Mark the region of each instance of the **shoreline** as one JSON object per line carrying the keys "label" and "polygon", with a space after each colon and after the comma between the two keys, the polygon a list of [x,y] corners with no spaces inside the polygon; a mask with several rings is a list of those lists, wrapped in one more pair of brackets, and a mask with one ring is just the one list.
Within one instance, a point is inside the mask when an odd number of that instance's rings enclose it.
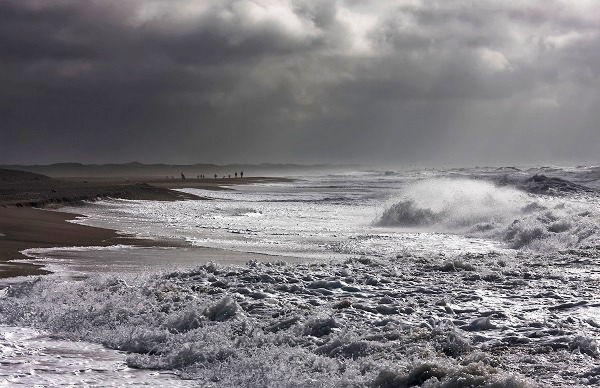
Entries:
{"label": "shoreline", "polygon": [[67,204],[78,204],[84,201],[111,198],[138,200],[176,201],[181,200],[200,200],[204,198],[172,190],[184,188],[199,188],[209,190],[231,190],[228,186],[269,182],[284,182],[292,180],[284,178],[259,178],[196,180],[179,181],[174,179],[158,180],[148,180],[142,183],[116,185],[114,181],[103,179],[70,178],[65,180],[19,184],[0,186],[0,216],[0,279],[22,276],[41,275],[52,273],[39,264],[18,262],[14,260],[32,259],[20,252],[26,249],[83,246],[107,246],[120,244],[146,247],[153,246],[181,246],[177,243],[157,240],[139,239],[135,237],[121,234],[114,230],[76,224],[69,221],[82,216],[78,214],[61,212],[60,207]]}
{"label": "shoreline", "polygon": [[0,278],[7,278],[20,276],[41,275],[52,273],[39,264],[18,262],[14,260],[32,259],[21,252],[27,249],[79,246],[106,246],[119,244],[138,245],[148,245],[149,240],[144,240],[129,236],[119,234],[114,230],[76,224],[68,221],[75,219],[81,215],[46,209],[15,207],[5,207],[0,209],[0,230],[3,236],[0,236]]}
{"label": "shoreline", "polygon": [[290,182],[294,179],[284,178],[256,177],[248,178],[194,179],[181,180],[177,179],[161,179],[144,177],[123,179],[111,178],[100,178],[72,177],[56,179],[34,174],[20,178],[6,181],[5,170],[0,169],[0,207],[37,207],[60,206],[64,204],[73,204],[101,199],[113,198],[135,200],[175,201],[192,199],[196,200],[205,199],[198,196],[177,191],[177,189],[192,188],[211,190],[231,190],[230,186],[235,186],[260,183]]}

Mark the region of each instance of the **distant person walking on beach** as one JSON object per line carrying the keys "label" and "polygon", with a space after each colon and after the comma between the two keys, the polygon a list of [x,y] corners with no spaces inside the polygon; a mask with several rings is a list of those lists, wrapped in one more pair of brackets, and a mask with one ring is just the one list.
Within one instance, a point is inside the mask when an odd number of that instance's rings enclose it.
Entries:
{"label": "distant person walking on beach", "polygon": [[184,180],[185,180],[185,176],[182,172],[181,174],[181,179]]}
{"label": "distant person walking on beach", "polygon": [[236,171],[235,173],[235,178],[239,177],[238,176],[238,174]]}
{"label": "distant person walking on beach", "polygon": [[241,171],[240,174],[240,178],[243,178],[243,171]]}
{"label": "distant person walking on beach", "polygon": [[214,179],[217,179],[217,174],[214,174]]}

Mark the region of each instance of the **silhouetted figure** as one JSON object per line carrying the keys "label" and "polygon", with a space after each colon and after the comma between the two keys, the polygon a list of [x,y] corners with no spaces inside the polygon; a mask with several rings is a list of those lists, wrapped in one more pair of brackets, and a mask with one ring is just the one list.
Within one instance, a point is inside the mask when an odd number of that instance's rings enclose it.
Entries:
{"label": "silhouetted figure", "polygon": [[239,177],[238,176],[238,174],[236,171],[235,173],[235,178]]}
{"label": "silhouetted figure", "polygon": [[217,179],[217,174],[214,174],[214,179]]}
{"label": "silhouetted figure", "polygon": [[240,178],[243,178],[243,171],[241,171],[240,174]]}
{"label": "silhouetted figure", "polygon": [[228,174],[228,178],[230,179],[231,178],[231,174]]}
{"label": "silhouetted figure", "polygon": [[181,179],[184,180],[185,180],[185,176],[182,172],[181,174]]}

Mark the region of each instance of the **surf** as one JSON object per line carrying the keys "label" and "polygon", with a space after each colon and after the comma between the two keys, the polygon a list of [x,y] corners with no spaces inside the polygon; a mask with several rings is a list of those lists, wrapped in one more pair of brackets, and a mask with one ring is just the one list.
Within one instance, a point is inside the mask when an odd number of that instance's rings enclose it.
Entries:
{"label": "surf", "polygon": [[568,197],[539,195],[509,186],[503,186],[490,182],[473,179],[434,178],[415,182],[407,185],[389,201],[373,224],[378,226],[406,228],[416,228],[432,232],[454,233],[472,237],[487,238],[500,242],[514,249],[526,249],[544,252],[584,247],[597,244],[600,240],[600,213],[597,208],[588,202],[574,200]]}

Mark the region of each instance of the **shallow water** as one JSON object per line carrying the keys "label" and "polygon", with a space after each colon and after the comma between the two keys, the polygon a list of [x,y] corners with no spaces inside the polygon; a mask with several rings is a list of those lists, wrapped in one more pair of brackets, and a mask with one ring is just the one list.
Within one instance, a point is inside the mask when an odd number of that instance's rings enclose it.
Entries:
{"label": "shallow water", "polygon": [[125,353],[108,349],[98,344],[80,341],[76,342],[54,338],[38,330],[20,327],[0,326],[0,387],[39,387],[86,386],[119,387],[125,386],[138,387],[147,386],[193,387],[193,381],[181,379],[173,373],[134,369],[127,366],[125,360]]}
{"label": "shallow water", "polygon": [[[43,257],[59,274],[9,287],[0,301],[0,317],[5,325],[35,327],[63,340],[85,340],[125,352],[128,367],[157,369],[193,379],[199,386],[301,386],[424,386],[431,387],[470,386],[592,386],[600,383],[600,253],[598,241],[598,200],[593,191],[538,194],[495,184],[497,174],[494,170],[449,172],[371,173],[309,178],[290,184],[243,186],[232,192],[189,191],[213,198],[209,200],[166,203],[142,201],[105,201],[72,210],[91,216],[76,222],[109,227],[144,237],[187,239],[194,248],[125,248],[33,250],[30,254]],[[73,365],[101,357],[107,349],[99,347],[84,355]],[[81,275],[87,279],[75,282],[60,274]],[[115,385],[115,374],[108,374],[105,383]],[[125,369],[113,368],[115,373],[130,373]]]}
{"label": "shallow water", "polygon": [[[271,262],[281,260],[292,263],[302,259],[294,257],[289,257],[248,252],[237,252],[233,255],[231,250],[203,247],[148,247],[125,245],[112,245],[114,246],[82,247],[66,247],[39,249],[35,248],[26,250],[22,252],[32,258],[31,260],[19,260],[24,262],[43,263],[46,269],[62,276],[85,277],[95,274],[124,274],[137,274],[170,270],[174,268],[190,269],[213,261],[235,265],[244,264],[249,261]],[[0,280],[0,285],[4,284]]]}
{"label": "shallow water", "polygon": [[[293,258],[316,260],[343,259],[356,255],[386,256],[400,245],[409,251],[444,251],[459,253],[466,250],[485,252],[504,249],[497,241],[463,236],[446,229],[424,229],[405,227],[401,225],[381,226],[376,222],[392,197],[419,176],[393,177],[365,174],[305,178],[294,183],[239,186],[233,191],[209,191],[193,189],[183,190],[212,200],[162,203],[149,201],[103,201],[81,208],[67,208],[63,210],[81,213],[90,217],[74,221],[87,225],[109,227],[144,238],[183,239],[195,246],[222,249],[230,251],[280,256],[287,262]],[[175,255],[167,255],[174,265],[187,264],[185,252],[180,261]],[[217,256],[214,260],[226,263],[226,258]]]}

